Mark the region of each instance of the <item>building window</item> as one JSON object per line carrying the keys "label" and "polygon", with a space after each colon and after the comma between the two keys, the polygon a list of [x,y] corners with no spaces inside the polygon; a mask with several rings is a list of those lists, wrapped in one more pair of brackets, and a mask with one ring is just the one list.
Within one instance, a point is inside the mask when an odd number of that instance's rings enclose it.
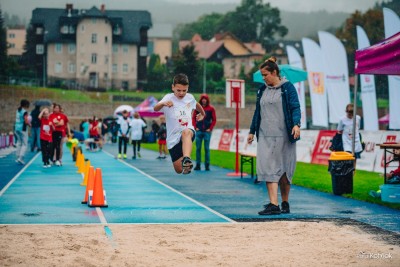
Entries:
{"label": "building window", "polygon": [[105,64],[108,64],[109,62],[109,57],[107,54],[105,57]]}
{"label": "building window", "polygon": [[43,28],[41,27],[37,27],[36,30],[36,34],[38,35],[42,35],[43,33]]}
{"label": "building window", "polygon": [[108,79],[108,73],[104,73],[104,80],[107,81]]}
{"label": "building window", "polygon": [[55,73],[62,73],[63,69],[62,71],[62,63],[61,62],[57,62],[56,64],[55,62]]}
{"label": "building window", "polygon": [[70,54],[74,54],[76,50],[76,45],[74,44],[69,44],[68,46],[68,50]]}
{"label": "building window", "polygon": [[153,41],[149,41],[148,44],[147,48],[149,55],[153,54],[154,52],[154,43]]}
{"label": "building window", "polygon": [[145,46],[140,46],[139,51],[139,56],[144,57],[148,56],[147,55],[147,47]]}
{"label": "building window", "polygon": [[108,36],[105,36],[105,43],[108,43]]}
{"label": "building window", "polygon": [[96,24],[97,23],[97,19],[96,18],[92,18],[92,24]]}
{"label": "building window", "polygon": [[81,32],[85,32],[85,25],[83,23],[81,26]]}
{"label": "building window", "polygon": [[113,44],[112,49],[113,53],[118,53],[118,45],[117,44]]}
{"label": "building window", "polygon": [[113,32],[113,34],[118,35],[120,35],[122,31],[119,25],[118,24],[114,27]]}
{"label": "building window", "polygon": [[122,69],[123,73],[128,73],[128,64],[123,64],[123,68]]}
{"label": "building window", "polygon": [[66,34],[68,34],[68,25],[65,25],[61,27],[61,33]]}
{"label": "building window", "polygon": [[118,65],[117,64],[113,64],[112,67],[112,71],[113,73],[117,73],[118,71]]}
{"label": "building window", "polygon": [[15,38],[15,33],[9,33],[9,38],[11,39]]}
{"label": "building window", "polygon": [[69,63],[68,68],[69,73],[75,73],[76,72],[75,68],[75,64],[73,63]]}
{"label": "building window", "polygon": [[123,45],[122,47],[123,53],[128,53],[129,52],[129,48],[128,45]]}
{"label": "building window", "polygon": [[97,43],[97,34],[95,33],[93,33],[91,37],[91,42],[93,43]]}
{"label": "building window", "polygon": [[75,33],[75,29],[74,26],[69,26],[69,32],[70,34],[74,34]]}
{"label": "building window", "polygon": [[36,54],[41,55],[44,53],[44,45],[42,44],[37,44],[36,47]]}
{"label": "building window", "polygon": [[91,62],[92,64],[96,64],[97,62],[97,54],[96,53],[92,53],[91,56]]}
{"label": "building window", "polygon": [[15,44],[14,43],[10,43],[9,46],[11,48],[15,48]]}
{"label": "building window", "polygon": [[62,53],[62,44],[58,43],[56,43],[55,46],[55,52],[59,54]]}

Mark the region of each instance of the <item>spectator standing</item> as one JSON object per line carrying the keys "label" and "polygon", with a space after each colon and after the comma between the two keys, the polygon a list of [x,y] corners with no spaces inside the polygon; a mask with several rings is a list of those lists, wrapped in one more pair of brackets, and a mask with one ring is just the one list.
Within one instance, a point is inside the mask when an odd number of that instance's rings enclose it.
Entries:
{"label": "spectator standing", "polygon": [[192,118],[193,122],[193,125],[195,125],[196,135],[196,165],[194,170],[201,170],[201,156],[202,144],[204,140],[205,162],[205,170],[208,171],[210,170],[210,143],[212,131],[217,121],[216,116],[215,108],[210,104],[210,100],[208,94],[201,94],[199,102],[203,109],[205,113],[205,118],[201,121],[196,121],[196,117],[199,112],[195,111]]}
{"label": "spectator standing", "polygon": [[51,158],[50,157],[52,153],[51,154],[52,146],[52,136],[53,126],[49,118],[49,110],[45,107],[38,116],[41,122],[40,133],[41,150],[42,154],[43,167],[46,168],[52,167],[51,166],[50,162]]}
{"label": "spectator standing", "polygon": [[167,136],[167,130],[166,126],[165,117],[166,116],[162,115],[159,117],[160,121],[160,125],[158,128],[157,134],[159,149],[159,156],[156,158],[161,159],[165,159],[167,155],[167,148],[166,144],[167,144],[166,140]]}
{"label": "spectator standing", "polygon": [[142,120],[137,112],[135,112],[133,118],[130,123],[131,130],[130,135],[131,133],[131,140],[133,148],[133,154],[132,159],[136,159],[136,148],[137,150],[137,154],[139,158],[141,158],[140,149],[141,143],[143,136],[143,129],[147,126],[145,122]]}
{"label": "spectator standing", "polygon": [[18,163],[24,165],[25,163],[23,159],[27,149],[28,143],[28,126],[30,126],[29,115],[27,110],[29,109],[30,103],[27,99],[23,99],[20,101],[20,105],[16,112],[15,128],[15,132],[18,142],[17,141],[16,159],[16,163]]}
{"label": "spectator standing", "polygon": [[[117,122],[119,126],[118,133],[118,154],[117,158],[120,159],[123,157],[125,160],[127,157],[127,145],[129,141],[130,127],[130,122],[129,113],[127,110],[123,110],[121,118],[120,116]],[[123,152],[122,149],[122,144],[123,146]]]}
{"label": "spectator standing", "polygon": [[[285,213],[290,213],[289,198],[290,189],[296,165],[296,142],[300,137],[300,126],[301,116],[300,105],[296,89],[291,82],[280,76],[280,70],[276,62],[276,57],[271,57],[260,65],[259,69],[264,80],[265,84],[258,90],[256,106],[247,140],[248,144],[253,143],[255,133],[257,140],[257,177],[258,181],[265,181],[268,193],[269,201],[258,214],[261,215],[271,215]],[[281,205],[282,209],[278,206],[278,188],[280,188],[282,201]]]}
{"label": "spectator standing", "polygon": [[50,114],[49,119],[51,123],[54,127],[54,129],[52,133],[52,142],[53,146],[51,159],[53,160],[56,166],[62,166],[61,159],[62,147],[61,149],[63,136],[64,134],[65,136],[68,120],[67,116],[63,113],[61,111],[61,105],[54,103],[53,106],[53,113]]}
{"label": "spectator standing", "polygon": [[40,107],[39,105],[35,105],[34,109],[32,110],[30,114],[32,119],[31,122],[31,152],[34,152],[36,146],[38,152],[39,151],[41,150],[40,133],[41,126],[41,122],[39,118],[40,111]]}

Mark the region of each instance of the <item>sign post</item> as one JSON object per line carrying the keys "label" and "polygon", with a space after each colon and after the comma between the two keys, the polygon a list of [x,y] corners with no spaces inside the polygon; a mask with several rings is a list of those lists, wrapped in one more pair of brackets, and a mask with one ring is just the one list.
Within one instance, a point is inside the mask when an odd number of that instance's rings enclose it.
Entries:
{"label": "sign post", "polygon": [[[229,173],[226,175],[231,176],[241,176],[239,168],[239,107],[244,109],[245,105],[245,84],[244,80],[232,79],[226,79],[226,108],[236,108],[236,134],[235,139],[236,147],[235,170],[235,172]],[[247,175],[246,173],[242,175]]]}

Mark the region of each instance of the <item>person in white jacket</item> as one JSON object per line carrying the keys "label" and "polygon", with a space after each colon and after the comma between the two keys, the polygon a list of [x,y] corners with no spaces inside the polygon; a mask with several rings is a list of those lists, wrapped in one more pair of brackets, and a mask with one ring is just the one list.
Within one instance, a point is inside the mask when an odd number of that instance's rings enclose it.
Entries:
{"label": "person in white jacket", "polygon": [[133,149],[133,154],[132,159],[136,159],[136,147],[137,149],[137,154],[139,158],[141,157],[140,150],[141,141],[143,136],[143,129],[147,126],[145,122],[142,120],[137,112],[135,112],[133,116],[133,118],[130,123],[131,131],[131,138]]}

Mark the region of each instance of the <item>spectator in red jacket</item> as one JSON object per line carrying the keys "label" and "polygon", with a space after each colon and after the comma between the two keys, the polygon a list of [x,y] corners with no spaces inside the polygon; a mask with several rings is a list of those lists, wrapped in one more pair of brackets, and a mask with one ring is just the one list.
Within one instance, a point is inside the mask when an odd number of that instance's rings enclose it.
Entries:
{"label": "spectator in red jacket", "polygon": [[196,133],[196,165],[194,170],[201,170],[201,157],[202,143],[204,139],[205,161],[205,170],[208,171],[210,170],[210,143],[212,131],[217,121],[216,116],[215,108],[210,104],[210,100],[208,94],[201,94],[199,102],[204,110],[206,115],[202,121],[197,121],[196,118],[198,111],[193,112],[192,122],[195,127]]}

